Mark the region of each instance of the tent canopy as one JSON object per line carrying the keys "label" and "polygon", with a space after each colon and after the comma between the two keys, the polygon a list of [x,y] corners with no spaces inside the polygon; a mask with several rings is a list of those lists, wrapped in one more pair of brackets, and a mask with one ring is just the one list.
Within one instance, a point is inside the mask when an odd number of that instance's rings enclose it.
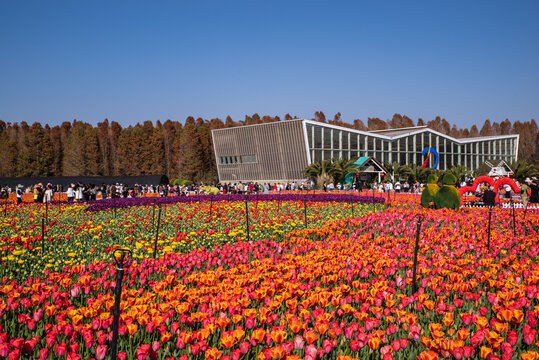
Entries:
{"label": "tent canopy", "polygon": [[[358,169],[358,174],[378,174],[378,179],[380,182],[381,174],[383,173],[387,173],[387,171],[380,162],[379,162],[373,157],[369,156],[365,156],[357,159],[357,160],[354,164]],[[351,187],[354,181],[355,175],[354,173],[349,173],[343,177],[342,184]]]}

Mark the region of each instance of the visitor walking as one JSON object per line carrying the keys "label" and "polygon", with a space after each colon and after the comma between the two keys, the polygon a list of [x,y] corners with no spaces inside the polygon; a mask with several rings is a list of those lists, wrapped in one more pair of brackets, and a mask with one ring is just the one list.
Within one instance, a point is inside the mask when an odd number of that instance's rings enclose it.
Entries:
{"label": "visitor walking", "polygon": [[522,201],[523,207],[526,208],[528,204],[529,200],[529,192],[531,192],[530,186],[531,180],[530,178],[526,178],[520,189],[520,194]]}
{"label": "visitor walking", "polygon": [[16,192],[17,202],[18,204],[22,203],[23,189],[23,187],[20,183],[17,187]]}

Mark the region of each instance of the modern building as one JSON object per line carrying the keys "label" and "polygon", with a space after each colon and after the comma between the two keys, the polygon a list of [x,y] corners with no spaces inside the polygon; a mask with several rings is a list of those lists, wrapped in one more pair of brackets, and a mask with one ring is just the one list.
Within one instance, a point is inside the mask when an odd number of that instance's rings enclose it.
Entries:
{"label": "modern building", "polygon": [[423,126],[375,131],[361,131],[334,125],[303,119],[285,121],[212,130],[212,134],[219,178],[221,182],[251,181],[264,182],[287,181],[300,181],[305,179],[303,169],[312,162],[335,158],[349,159],[370,156],[382,163],[395,162],[408,165],[413,164],[422,165],[428,157],[427,167],[445,170],[455,165],[462,165],[474,170],[487,160],[493,161],[502,160],[508,162],[517,161],[519,135],[508,135],[457,139]]}

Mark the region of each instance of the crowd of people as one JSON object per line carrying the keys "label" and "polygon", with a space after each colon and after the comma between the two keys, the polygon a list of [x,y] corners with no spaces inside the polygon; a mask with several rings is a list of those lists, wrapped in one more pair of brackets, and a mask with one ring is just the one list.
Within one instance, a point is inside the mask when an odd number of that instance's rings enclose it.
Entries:
{"label": "crowd of people", "polygon": [[[66,187],[49,183],[45,185],[41,183],[26,187],[19,184],[15,189],[5,186],[0,189],[0,199],[7,199],[11,193],[16,192],[17,202],[22,202],[23,194],[33,194],[33,202],[52,202],[55,193],[66,193],[68,201],[88,201],[100,199],[136,197],[151,193],[155,196],[186,196],[206,193],[208,187],[204,184],[176,185],[163,184],[155,185],[146,185],[136,184],[132,186],[120,183],[110,184],[83,184],[79,182],[70,184]],[[252,194],[256,193],[267,194],[278,191],[313,190],[314,183],[310,181],[298,182],[265,183],[249,182],[221,183],[215,186],[221,194]],[[357,181],[351,184],[345,184],[329,182],[323,184],[323,191],[360,191],[373,189],[380,192],[409,193],[420,194],[426,184],[418,182],[410,183],[406,181],[398,181],[393,182],[389,181],[366,184],[361,181]],[[539,203],[539,181],[535,178],[528,178],[521,184],[517,181],[520,191],[519,195],[525,207],[529,202]],[[479,187],[475,193],[485,205],[494,202],[494,189],[486,187]],[[499,196],[509,198],[516,196],[507,185],[499,191]],[[456,187],[473,185],[474,178],[467,178],[458,183]]]}

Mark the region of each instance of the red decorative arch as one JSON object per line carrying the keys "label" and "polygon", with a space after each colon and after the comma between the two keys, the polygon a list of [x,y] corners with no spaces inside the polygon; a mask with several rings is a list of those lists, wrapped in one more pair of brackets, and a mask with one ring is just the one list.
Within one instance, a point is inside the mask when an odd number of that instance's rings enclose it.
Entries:
{"label": "red decorative arch", "polygon": [[478,186],[482,183],[488,183],[489,185],[494,187],[494,191],[496,194],[496,203],[500,202],[499,201],[498,193],[500,188],[505,185],[509,185],[514,193],[518,193],[521,191],[513,179],[506,177],[501,178],[495,181],[494,179],[488,176],[479,176],[473,182],[472,186],[465,186],[458,189],[460,194],[461,200],[461,205],[464,200],[464,194],[468,192],[475,192]]}

